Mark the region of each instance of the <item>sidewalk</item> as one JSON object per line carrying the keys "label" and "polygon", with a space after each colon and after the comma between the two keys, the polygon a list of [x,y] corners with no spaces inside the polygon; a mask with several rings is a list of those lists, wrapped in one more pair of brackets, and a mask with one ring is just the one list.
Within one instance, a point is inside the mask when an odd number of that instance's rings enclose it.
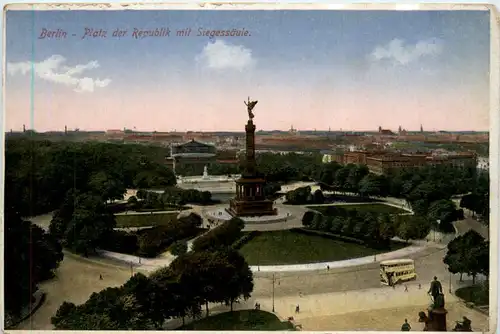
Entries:
{"label": "sidewalk", "polygon": [[115,216],[119,216],[124,215],[128,216],[137,215],[153,215],[157,214],[174,213],[179,213],[185,211],[192,210],[190,209],[187,209],[183,210],[175,210],[155,211],[143,211],[139,212],[135,211],[131,211],[116,213]]}

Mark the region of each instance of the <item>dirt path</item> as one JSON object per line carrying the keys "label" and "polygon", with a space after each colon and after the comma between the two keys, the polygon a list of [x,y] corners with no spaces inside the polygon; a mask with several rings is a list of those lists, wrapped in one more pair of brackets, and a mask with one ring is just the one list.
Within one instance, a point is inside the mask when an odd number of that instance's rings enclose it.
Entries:
{"label": "dirt path", "polygon": [[[130,269],[110,261],[102,261],[86,260],[72,254],[65,252],[65,257],[58,270],[56,279],[41,284],[39,288],[48,294],[45,303],[30,318],[18,325],[16,329],[23,330],[49,330],[53,328],[50,322],[51,317],[54,316],[60,305],[65,301],[72,302],[76,304],[84,303],[88,299],[92,293],[100,291],[108,287],[119,286],[123,284],[131,275]],[[103,280],[99,280],[99,275],[103,275]]]}

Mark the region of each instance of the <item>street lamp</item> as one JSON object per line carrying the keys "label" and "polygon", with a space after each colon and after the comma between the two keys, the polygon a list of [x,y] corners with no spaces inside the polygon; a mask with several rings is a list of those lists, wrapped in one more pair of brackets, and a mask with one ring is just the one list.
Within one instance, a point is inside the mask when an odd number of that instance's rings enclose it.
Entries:
{"label": "street lamp", "polygon": [[274,296],[275,298],[275,273],[273,273],[272,284],[272,311],[274,314],[275,310],[275,301]]}

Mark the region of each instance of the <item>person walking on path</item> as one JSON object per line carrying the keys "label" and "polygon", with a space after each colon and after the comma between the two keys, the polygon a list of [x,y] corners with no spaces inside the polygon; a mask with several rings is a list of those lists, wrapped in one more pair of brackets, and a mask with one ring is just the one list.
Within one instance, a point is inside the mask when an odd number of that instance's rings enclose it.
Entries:
{"label": "person walking on path", "polygon": [[406,284],[405,286],[405,290],[403,291],[408,292],[408,288]]}
{"label": "person walking on path", "polygon": [[300,311],[300,307],[297,303],[295,310],[295,312],[297,315]]}

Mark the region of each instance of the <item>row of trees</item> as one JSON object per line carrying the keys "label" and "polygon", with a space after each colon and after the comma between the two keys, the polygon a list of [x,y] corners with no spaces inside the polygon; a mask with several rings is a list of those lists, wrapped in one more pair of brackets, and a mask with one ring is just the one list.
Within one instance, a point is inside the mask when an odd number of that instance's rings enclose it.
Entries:
{"label": "row of trees", "polygon": [[489,242],[474,230],[471,230],[466,233],[453,239],[448,245],[448,251],[442,262],[448,265],[448,269],[452,274],[460,273],[460,279],[462,282],[462,276],[464,273],[472,276],[474,285],[477,274],[482,274],[489,277]]}
{"label": "row of trees", "polygon": [[33,295],[38,289],[38,283],[53,277],[55,271],[63,259],[62,247],[50,234],[46,233],[40,228],[28,221],[22,219],[19,214],[11,210],[4,211],[4,238],[5,242],[4,265],[5,270],[4,289],[4,304],[6,320],[10,317],[15,319],[19,317],[24,306],[29,305],[33,300]]}
{"label": "row of trees", "polygon": [[253,290],[253,277],[249,267],[244,258],[236,251],[221,248],[211,252],[191,252],[176,258],[169,267],[162,268],[147,277],[141,274],[136,274],[127,281],[123,286],[116,288],[108,288],[98,293],[92,294],[88,301],[81,305],[65,302],[60,306],[56,314],[51,320],[56,329],[71,330],[160,330],[165,320],[180,317],[184,320],[186,316],[200,317],[204,305],[208,316],[208,303],[226,303],[232,307],[233,303],[248,298]]}
{"label": "row of trees", "polygon": [[168,187],[176,184],[176,179],[172,171],[165,166],[164,161],[165,152],[164,148],[139,145],[130,145],[89,142],[54,142],[17,138],[6,140],[5,202],[7,206],[13,206],[23,216],[32,216],[59,208],[69,190],[76,189],[82,193],[89,192],[98,194],[106,201],[111,200],[122,199],[126,188]]}
{"label": "row of trees", "polygon": [[487,223],[489,223],[489,200],[490,200],[488,191],[482,193],[477,191],[466,195],[461,198],[460,203],[460,207],[467,209],[473,212],[473,214],[479,215],[481,219],[482,219]]}
{"label": "row of trees", "polygon": [[[415,201],[413,207],[415,215],[419,220],[432,222],[431,226],[444,232],[453,232],[454,230],[452,223],[453,222],[464,218],[464,214],[462,209],[457,209],[455,203],[449,199],[436,199],[428,205],[427,204],[425,209],[421,207],[422,201]],[[313,193],[311,193],[311,187],[306,186],[287,192],[286,197],[288,204],[321,204],[328,200],[334,200],[338,195],[330,195],[330,199],[324,195],[322,191],[318,189]],[[336,207],[331,207],[324,210],[330,210],[333,216],[339,215],[336,211]],[[339,208],[338,210],[343,210]]]}
{"label": "row of trees", "polygon": [[378,213],[366,212],[355,210],[348,210],[338,207],[329,207],[324,216],[321,212],[307,211],[304,215],[302,219],[303,226],[310,229],[331,233],[340,236],[345,236],[361,240],[373,247],[389,247],[391,238],[398,237],[407,241],[411,239],[415,240],[425,238],[429,233],[431,226],[429,220],[417,216],[403,215],[392,215],[385,213]]}
{"label": "row of trees", "polygon": [[[376,175],[370,174],[366,166],[350,164],[343,166],[335,162],[324,165],[320,178],[322,189],[356,194],[360,196],[366,196],[385,197],[389,196],[405,199],[411,206],[415,213],[422,216],[426,215],[432,203],[441,200],[450,200],[453,195],[466,194],[471,192],[480,199],[489,198],[489,176],[487,172],[478,171],[475,167],[467,168],[457,168],[445,165],[406,169],[394,169],[387,175]],[[463,204],[475,209],[473,211],[487,215],[489,211],[488,201],[482,200],[467,201]]]}

